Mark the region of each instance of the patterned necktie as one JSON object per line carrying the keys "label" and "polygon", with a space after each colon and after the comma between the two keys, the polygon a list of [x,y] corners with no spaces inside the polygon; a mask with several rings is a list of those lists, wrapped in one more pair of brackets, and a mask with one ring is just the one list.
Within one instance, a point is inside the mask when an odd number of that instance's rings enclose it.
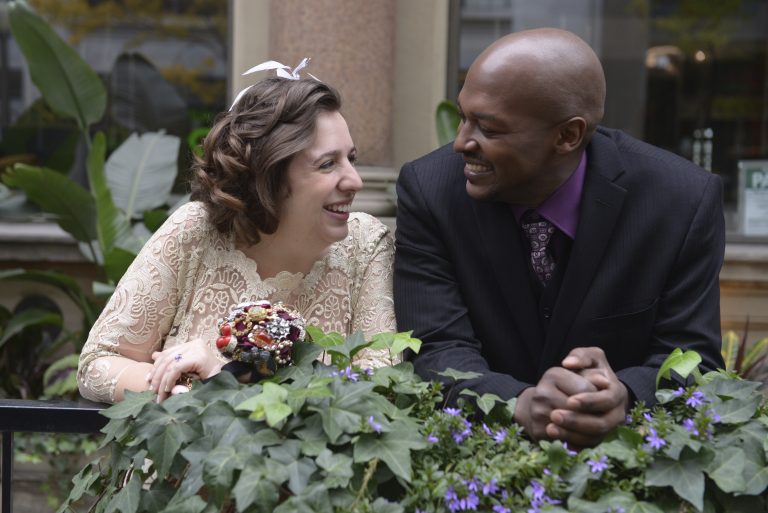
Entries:
{"label": "patterned necktie", "polygon": [[554,225],[534,211],[527,211],[522,218],[522,227],[529,241],[531,251],[530,256],[533,269],[542,285],[546,285],[552,277],[555,269],[555,263],[547,247],[555,230]]}

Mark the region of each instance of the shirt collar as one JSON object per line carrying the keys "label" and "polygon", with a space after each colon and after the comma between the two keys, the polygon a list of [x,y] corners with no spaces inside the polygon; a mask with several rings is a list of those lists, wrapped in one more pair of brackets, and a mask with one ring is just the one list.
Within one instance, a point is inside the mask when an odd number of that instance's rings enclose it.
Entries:
{"label": "shirt collar", "polygon": [[[587,165],[587,157],[585,150],[576,169],[567,180],[550,195],[547,199],[534,209],[537,213],[548,220],[571,239],[575,239],[576,230],[579,218],[579,210],[584,183],[585,173]],[[519,223],[522,215],[531,208],[524,205],[514,204],[510,206]]]}

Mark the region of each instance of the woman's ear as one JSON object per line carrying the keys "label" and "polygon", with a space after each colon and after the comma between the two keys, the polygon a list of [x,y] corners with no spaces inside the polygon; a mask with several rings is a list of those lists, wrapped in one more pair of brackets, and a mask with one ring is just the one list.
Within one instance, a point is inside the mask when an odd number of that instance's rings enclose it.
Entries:
{"label": "woman's ear", "polygon": [[585,119],[581,117],[572,117],[559,125],[558,134],[555,146],[557,152],[562,154],[569,153],[581,147],[587,132],[587,123]]}

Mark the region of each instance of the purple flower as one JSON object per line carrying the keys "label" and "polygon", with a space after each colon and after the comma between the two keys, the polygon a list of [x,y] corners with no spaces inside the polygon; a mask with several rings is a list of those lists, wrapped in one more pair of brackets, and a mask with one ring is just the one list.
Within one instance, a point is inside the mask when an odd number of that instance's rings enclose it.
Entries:
{"label": "purple flower", "polygon": [[568,456],[576,456],[577,454],[577,452],[569,449],[568,444],[567,442],[563,442],[563,448],[565,449]]}
{"label": "purple flower", "polygon": [[686,401],[686,405],[692,407],[696,407],[701,406],[704,402],[706,398],[702,392],[697,390],[692,393],[690,397]]}
{"label": "purple flower", "polygon": [[439,439],[435,435],[434,433],[430,433],[427,437],[427,439],[429,442],[434,444],[439,442]]}
{"label": "purple flower", "polygon": [[603,455],[597,460],[592,459],[587,461],[587,465],[588,464],[592,473],[599,473],[607,469],[609,466],[607,462],[607,456]]}
{"label": "purple flower", "polygon": [[707,410],[707,414],[709,417],[712,423],[718,423],[721,421],[721,417],[715,410],[711,409]]}
{"label": "purple flower", "polygon": [[381,433],[382,428],[381,424],[375,422],[373,415],[370,415],[368,419],[368,423],[371,428],[377,433]]}
{"label": "purple flower", "polygon": [[675,397],[679,397],[685,393],[685,389],[681,386],[676,390],[672,392],[672,396]]}
{"label": "purple flower", "polygon": [[503,442],[506,438],[508,432],[506,429],[502,428],[495,433],[493,437],[495,442],[498,444]]}
{"label": "purple flower", "polygon": [[494,479],[491,479],[488,483],[483,486],[482,491],[483,495],[489,495],[497,493],[498,490],[497,481],[494,477]]}
{"label": "purple flower", "polygon": [[688,418],[683,420],[683,427],[688,431],[695,436],[697,436],[700,434],[698,430],[695,425],[695,423],[693,419]]}
{"label": "purple flower", "polygon": [[652,417],[648,412],[644,412],[643,415],[644,419],[649,422],[651,422],[652,421]]}
{"label": "purple flower", "polygon": [[493,433],[491,429],[484,423],[482,423],[482,428],[485,433],[490,436],[492,436]]}
{"label": "purple flower", "polygon": [[366,375],[367,376],[372,376],[374,372],[372,368],[364,368],[363,371]]}
{"label": "purple flower", "polygon": [[540,507],[544,504],[560,504],[559,500],[552,499],[545,494],[545,487],[535,479],[530,481],[530,485],[532,490],[532,497],[530,503],[530,507],[527,511],[527,513],[540,513]]}
{"label": "purple flower", "polygon": [[494,505],[492,509],[496,513],[511,513],[511,509],[499,504],[500,505]]}
{"label": "purple flower", "polygon": [[469,480],[463,480],[462,483],[466,486],[469,491],[474,492],[478,491],[479,487],[479,483],[476,479],[473,479]]}
{"label": "purple flower", "polygon": [[657,431],[652,427],[650,429],[650,434],[646,438],[646,440],[653,449],[657,450],[666,445],[666,441],[658,435]]}
{"label": "purple flower", "polygon": [[349,366],[344,369],[335,371],[330,376],[340,376],[345,377],[351,381],[357,382],[359,378],[359,374],[354,372],[351,366]]}
{"label": "purple flower", "polygon": [[451,416],[458,416],[461,414],[461,410],[457,408],[452,408],[448,407],[443,410],[446,414],[447,414]]}

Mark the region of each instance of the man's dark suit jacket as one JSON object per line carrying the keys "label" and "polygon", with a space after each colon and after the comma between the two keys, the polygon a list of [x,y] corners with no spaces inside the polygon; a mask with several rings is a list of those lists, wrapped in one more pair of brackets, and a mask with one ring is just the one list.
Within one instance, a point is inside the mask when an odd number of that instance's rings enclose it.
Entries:
{"label": "man's dark suit jacket", "polygon": [[480,393],[494,393],[505,399],[516,396],[526,387],[536,383],[547,369],[557,365],[576,346],[599,346],[605,351],[610,365],[635,397],[653,405],[657,369],[673,348],[694,349],[702,356],[705,369],[722,368],[718,277],[724,255],[724,227],[721,180],[680,157],[637,140],[619,131],[599,127],[587,148],[588,162],[577,230],[546,333],[541,328],[537,299],[532,287],[519,227],[508,204],[473,200],[466,192],[462,157],[447,146],[402,167],[397,186],[398,202],[394,288],[394,299],[399,330],[412,330],[424,343],[415,361],[416,371],[425,378],[435,378],[431,372],[449,368],[483,373],[482,377],[462,384]]}

